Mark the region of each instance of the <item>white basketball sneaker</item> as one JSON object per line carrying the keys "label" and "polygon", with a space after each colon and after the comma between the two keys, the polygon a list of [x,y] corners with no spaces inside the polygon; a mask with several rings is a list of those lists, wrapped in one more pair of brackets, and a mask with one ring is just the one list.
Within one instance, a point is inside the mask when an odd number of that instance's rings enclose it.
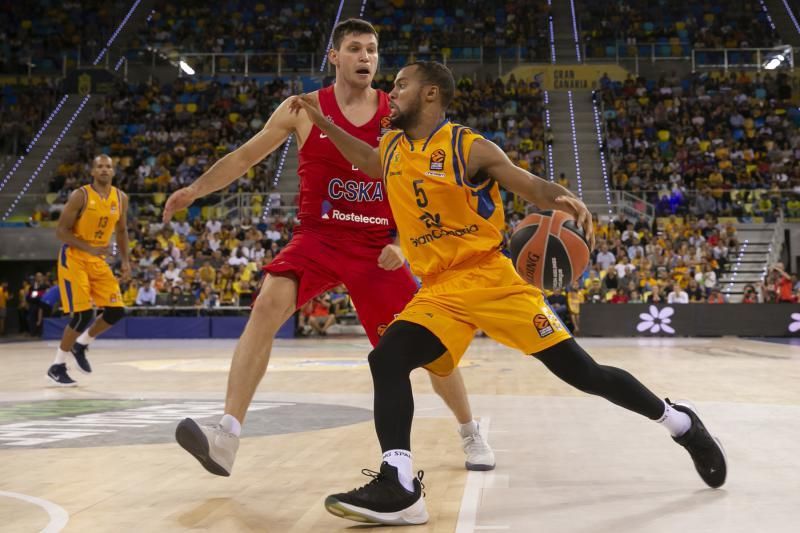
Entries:
{"label": "white basketball sneaker", "polygon": [[239,437],[224,430],[220,424],[208,425],[200,425],[189,417],[180,422],[176,428],[175,436],[178,443],[182,447],[196,458],[208,472],[221,476],[230,476],[235,458],[239,445]]}
{"label": "white basketball sneaker", "polygon": [[486,471],[495,469],[495,455],[487,441],[479,432],[479,424],[476,422],[473,429],[466,427],[459,428],[459,433],[462,439],[462,446],[466,456],[465,466],[467,470],[476,471]]}

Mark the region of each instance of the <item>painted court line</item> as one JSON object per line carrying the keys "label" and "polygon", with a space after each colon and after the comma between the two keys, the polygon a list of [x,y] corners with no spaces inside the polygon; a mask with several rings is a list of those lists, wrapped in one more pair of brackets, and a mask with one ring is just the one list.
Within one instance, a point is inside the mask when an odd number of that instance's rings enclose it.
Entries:
{"label": "painted court line", "polygon": [[[476,529],[476,520],[477,512],[482,493],[487,477],[485,472],[470,471],[468,474],[461,503],[456,526],[456,533],[473,533]],[[481,417],[480,422],[480,430],[483,437],[488,440],[488,435],[491,422],[491,417]]]}
{"label": "painted court line", "polygon": [[13,492],[0,491],[0,496],[3,496],[20,500],[30,503],[42,508],[49,514],[50,521],[40,533],[56,533],[61,531],[65,526],[69,519],[69,514],[61,507],[54,503],[44,499],[19,493]]}

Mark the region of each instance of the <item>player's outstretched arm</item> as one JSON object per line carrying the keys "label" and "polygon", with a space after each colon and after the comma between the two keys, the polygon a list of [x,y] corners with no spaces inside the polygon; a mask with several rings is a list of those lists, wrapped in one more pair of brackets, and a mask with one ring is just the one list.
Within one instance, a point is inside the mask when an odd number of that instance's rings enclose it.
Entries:
{"label": "player's outstretched arm", "polygon": [[297,113],[304,109],[312,122],[327,135],[344,157],[364,173],[376,179],[382,177],[380,157],[377,149],[362,141],[352,136],[331,122],[322,114],[316,95],[304,94],[298,96],[294,96],[289,99],[292,112]]}
{"label": "player's outstretched arm", "polygon": [[174,213],[189,206],[197,199],[226,187],[244,174],[285,142],[288,137],[295,129],[295,115],[289,111],[289,98],[276,109],[260,132],[255,135],[244,144],[217,161],[212,167],[189,186],[175,191],[168,199],[164,208],[163,219],[165,223],[170,221]]}
{"label": "player's outstretched arm", "polygon": [[558,209],[569,213],[575,218],[577,225],[583,229],[587,241],[594,249],[594,239],[592,219],[591,215],[584,203],[568,190],[560,185],[540,178],[515,165],[501,149],[493,143],[484,139],[477,139],[473,144],[470,152],[468,164],[468,175],[472,177],[482,170],[497,181],[503,187],[513,192],[542,209]]}

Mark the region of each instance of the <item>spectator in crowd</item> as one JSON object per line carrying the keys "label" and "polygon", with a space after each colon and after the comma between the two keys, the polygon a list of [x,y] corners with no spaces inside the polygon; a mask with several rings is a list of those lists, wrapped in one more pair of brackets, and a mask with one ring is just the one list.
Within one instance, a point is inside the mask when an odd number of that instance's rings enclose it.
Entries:
{"label": "spectator in crowd", "polygon": [[708,304],[722,304],[727,303],[726,297],[722,294],[718,288],[713,288],[708,298]]}
{"label": "spectator in crowd", "polygon": [[616,263],[616,258],[614,254],[610,252],[606,243],[602,243],[596,256],[594,262],[599,265],[601,271],[607,271],[610,267]]}
{"label": "spectator in crowd", "polygon": [[331,300],[329,295],[326,293],[312,299],[312,307],[308,319],[308,324],[317,335],[323,336],[327,335],[327,331],[335,322],[335,315],[330,313]]}
{"label": "spectator in crowd", "polygon": [[5,280],[0,283],[0,336],[4,336],[5,333],[9,295],[8,283]]}
{"label": "spectator in crowd", "polygon": [[27,280],[23,280],[23,283],[17,294],[18,329],[20,334],[30,332],[29,321],[28,322],[29,305],[27,297],[31,289],[31,283]]}
{"label": "spectator in crowd", "polygon": [[31,335],[37,337],[41,335],[41,331],[43,314],[42,306],[47,304],[42,304],[42,298],[51,285],[43,273],[37,272],[34,276],[28,292],[26,296],[26,300],[28,305],[28,314],[27,319]]}
{"label": "spectator in crowd", "polygon": [[123,303],[125,307],[131,307],[135,305],[138,294],[139,284],[136,279],[132,279],[121,284],[124,285],[124,289],[122,291],[122,295]]}
{"label": "spectator in crowd", "polygon": [[671,305],[674,304],[685,304],[689,303],[689,294],[678,284],[672,285],[672,290],[668,294],[667,303]]}
{"label": "spectator in crowd", "polygon": [[647,299],[647,303],[655,304],[656,305],[663,304],[665,300],[661,292],[660,286],[656,284],[651,288],[651,292]]}
{"label": "spectator in crowd", "polygon": [[551,308],[558,316],[561,321],[565,324],[569,322],[569,315],[568,302],[566,297],[563,293],[560,287],[554,290],[546,299]]}
{"label": "spectator in crowd", "polygon": [[704,290],[700,286],[695,279],[691,279],[688,284],[686,291],[688,295],[689,302],[694,303],[703,303],[706,299],[706,295]]}
{"label": "spectator in crowd", "polygon": [[594,304],[597,303],[603,303],[605,300],[605,292],[602,287],[600,278],[595,278],[592,282],[586,294],[586,302]]}
{"label": "spectator in crowd", "polygon": [[60,292],[57,284],[53,284],[48,287],[41,296],[38,301],[35,323],[32,334],[35,336],[41,336],[43,332],[44,319],[53,316],[60,303]]}
{"label": "spectator in crowd", "polygon": [[794,303],[794,295],[792,279],[790,275],[784,271],[783,263],[778,262],[770,268],[774,275],[774,291],[777,303]]}
{"label": "spectator in crowd", "polygon": [[579,282],[577,280],[572,282],[569,292],[567,294],[567,300],[570,319],[573,325],[573,334],[578,335],[580,331],[580,308],[584,301],[584,296],[583,292],[580,288]]}
{"label": "spectator in crowd", "polygon": [[152,306],[156,304],[157,292],[154,287],[154,282],[150,281],[139,287],[135,302],[136,306]]}
{"label": "spectator in crowd", "polygon": [[749,303],[747,304],[759,303],[758,296],[756,290],[752,285],[749,284],[745,286],[743,293],[744,293],[742,303]]}

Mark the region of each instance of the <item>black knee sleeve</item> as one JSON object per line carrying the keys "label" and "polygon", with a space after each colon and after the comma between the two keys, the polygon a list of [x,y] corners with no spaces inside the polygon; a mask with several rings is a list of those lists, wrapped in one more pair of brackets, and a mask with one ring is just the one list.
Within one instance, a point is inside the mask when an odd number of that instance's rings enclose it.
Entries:
{"label": "black knee sleeve", "polygon": [[101,318],[108,324],[112,325],[120,321],[124,316],[125,312],[123,307],[108,307],[104,308]]}
{"label": "black knee sleeve", "polygon": [[85,331],[89,326],[92,320],[94,312],[90,309],[85,311],[77,312],[73,313],[69,326],[72,329],[81,333]]}
{"label": "black knee sleeve", "polygon": [[664,412],[664,403],[627,371],[614,367],[597,364],[572,338],[536,354],[537,358],[560,379],[585,393],[600,396],[616,404],[652,419],[658,419]]}
{"label": "black knee sleeve", "polygon": [[446,352],[446,348],[436,336],[424,327],[414,323],[403,321],[394,323],[388,328],[376,347],[367,357],[374,376],[376,371],[380,374],[398,372],[409,373],[416,368],[429,364]]}
{"label": "black knee sleeve", "polygon": [[410,434],[414,408],[413,397],[409,375],[413,369],[429,364],[445,353],[446,349],[436,336],[422,326],[408,322],[401,321],[393,324],[388,328],[376,347],[368,357],[374,385],[374,409],[375,425],[382,451],[394,449],[410,450]]}

